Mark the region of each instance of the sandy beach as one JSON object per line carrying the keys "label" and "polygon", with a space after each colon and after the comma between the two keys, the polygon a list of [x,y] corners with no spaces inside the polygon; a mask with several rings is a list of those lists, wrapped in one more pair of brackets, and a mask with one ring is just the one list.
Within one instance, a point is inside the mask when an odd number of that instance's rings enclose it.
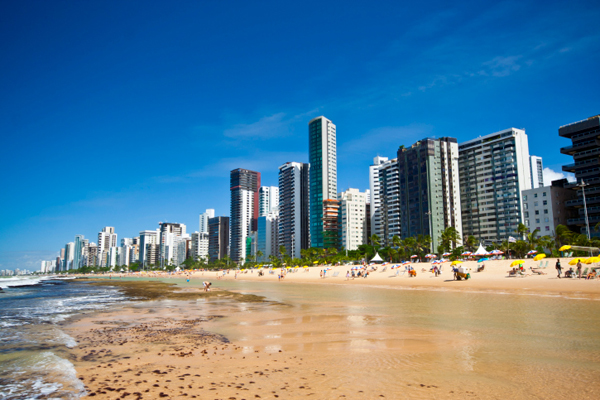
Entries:
{"label": "sandy beach", "polygon": [[[352,266],[318,266],[306,268],[290,269],[280,281],[281,268],[270,273],[264,268],[264,275],[259,277],[257,271],[236,272],[232,270],[224,275],[220,272],[193,272],[189,279],[198,279],[216,282],[223,280],[278,281],[283,284],[287,282],[306,283],[356,285],[375,285],[419,289],[506,291],[514,293],[524,293],[528,292],[569,294],[597,298],[600,294],[600,280],[596,279],[588,280],[584,279],[558,278],[555,266],[556,259],[546,258],[543,262],[548,262],[548,266],[540,270],[542,274],[533,273],[530,268],[540,267],[540,261],[524,260],[525,275],[509,276],[510,265],[513,260],[492,260],[484,262],[486,268],[481,272],[476,271],[482,264],[475,261],[467,261],[461,264],[470,270],[471,279],[458,281],[454,280],[452,269],[449,262],[442,265],[442,274],[436,277],[430,270],[431,263],[415,263],[411,264],[417,273],[416,277],[409,277],[402,266],[396,269],[391,269],[392,264],[385,266],[378,266],[376,271],[371,271],[367,278],[346,279],[346,273],[351,271]],[[563,273],[571,267],[577,268],[568,264],[573,258],[561,258]],[[320,273],[327,268],[330,268],[322,279]],[[591,266],[583,264],[583,270]],[[171,275],[162,275],[163,278]],[[184,272],[179,276],[185,276]]]}
{"label": "sandy beach", "polygon": [[[467,281],[452,281],[452,272],[444,269],[440,277],[420,270],[429,264],[414,264],[418,277],[410,278],[390,270],[371,272],[367,278],[346,279],[347,266],[333,267],[323,279],[319,276],[323,267],[306,268],[279,280],[276,273],[258,277],[255,271],[236,275],[233,271],[217,280],[215,272],[145,279],[112,278],[102,280],[101,284],[121,285],[133,296],[145,293],[146,301],[134,301],[114,311],[86,316],[69,325],[67,331],[78,343],[70,355],[89,397],[146,399],[165,398],[256,399],[261,398],[454,398],[574,398],[597,398],[600,355],[600,343],[578,336],[587,328],[595,338],[600,312],[595,300],[600,290],[599,280],[557,279],[554,268],[547,267],[547,274],[507,278],[508,261],[493,261]],[[529,354],[529,347],[537,348],[574,315],[581,317],[568,324],[578,335],[564,334],[577,342],[577,352],[551,356],[563,361],[550,361],[551,348],[563,340],[558,337],[539,348],[540,354]],[[493,318],[486,324],[497,325],[499,337],[487,328],[480,332],[480,319]],[[549,331],[542,335],[539,327],[522,326],[528,318]],[[201,289],[204,279],[213,282],[214,289],[208,294]],[[583,366],[574,367],[569,360],[576,355]],[[507,359],[505,353],[507,343],[516,352]],[[514,332],[521,332],[516,342],[505,339]],[[560,312],[563,317],[547,320],[548,313]],[[513,311],[528,312],[528,308],[536,311],[527,318]],[[592,306],[586,310],[579,306],[581,299]],[[564,374],[571,374],[577,379],[563,380]],[[465,315],[461,305],[466,304],[471,312]],[[514,373],[516,367],[527,373]],[[523,301],[532,305],[523,309]],[[423,316],[432,321],[423,324]]]}

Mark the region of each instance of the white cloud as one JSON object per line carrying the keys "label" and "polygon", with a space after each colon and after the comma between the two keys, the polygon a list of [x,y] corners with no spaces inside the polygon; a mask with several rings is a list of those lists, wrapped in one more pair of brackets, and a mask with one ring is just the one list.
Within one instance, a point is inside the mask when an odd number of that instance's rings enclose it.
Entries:
{"label": "white cloud", "polygon": [[286,113],[278,113],[273,115],[260,118],[258,121],[252,123],[242,124],[237,124],[228,129],[224,130],[224,136],[231,138],[262,139],[267,139],[277,137],[288,136],[291,132],[291,119],[286,119]]}
{"label": "white cloud", "polygon": [[571,182],[575,182],[575,177],[571,174],[566,174],[563,172],[557,172],[547,167],[543,169],[543,173],[544,185],[550,185],[552,181],[566,178],[567,179]]}
{"label": "white cloud", "polygon": [[345,142],[339,146],[338,154],[338,158],[342,158],[355,157],[361,155],[368,155],[372,157],[380,153],[394,158],[397,150],[400,145],[411,145],[417,140],[425,138],[429,136],[432,130],[431,126],[419,124],[412,124],[407,126],[394,126],[382,127],[371,130],[359,138]]}

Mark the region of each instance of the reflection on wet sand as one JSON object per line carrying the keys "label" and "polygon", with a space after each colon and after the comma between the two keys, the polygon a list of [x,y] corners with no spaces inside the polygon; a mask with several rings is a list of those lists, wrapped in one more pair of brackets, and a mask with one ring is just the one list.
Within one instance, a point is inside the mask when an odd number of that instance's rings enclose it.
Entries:
{"label": "reflection on wet sand", "polygon": [[[382,290],[377,288],[354,289],[304,285],[282,285],[246,282],[230,284],[227,288],[258,293],[275,302],[248,304],[225,300],[196,303],[169,301],[167,309],[156,302],[138,306],[127,314],[97,316],[74,327],[82,343],[78,352],[97,354],[101,347],[111,350],[111,357],[86,364],[81,353],[77,355],[77,367],[89,389],[100,396],[111,393],[105,386],[108,378],[114,390],[117,383],[140,398],[153,398],[158,396],[204,398],[371,398],[594,398],[600,387],[600,342],[597,337],[600,326],[600,303],[592,301],[576,301],[559,298],[417,291]],[[112,322],[115,328],[125,329],[118,321],[130,323],[130,336],[97,345],[85,340],[85,334],[102,320]],[[180,327],[163,340],[139,340],[141,324],[152,331]],[[203,343],[198,337],[213,338]],[[163,325],[165,321],[174,324],[171,328]],[[103,368],[110,362],[111,369]]]}

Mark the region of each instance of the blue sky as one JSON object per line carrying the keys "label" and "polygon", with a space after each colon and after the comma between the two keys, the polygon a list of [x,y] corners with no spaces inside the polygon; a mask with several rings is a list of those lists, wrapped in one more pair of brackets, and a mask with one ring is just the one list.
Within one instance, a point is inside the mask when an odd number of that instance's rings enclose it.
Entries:
{"label": "blue sky", "polygon": [[570,160],[558,150],[569,143],[557,135],[558,126],[600,114],[600,30],[600,3],[592,1],[556,1],[458,2],[339,2],[119,1],[0,1],[0,130],[2,137],[0,216],[0,268],[39,268],[39,260],[51,258],[78,233],[95,241],[102,226],[114,226],[120,238],[135,236],[140,230],[156,228],[159,221],[183,222],[191,232],[198,229],[198,214],[211,207],[221,216],[229,213],[229,170],[240,167],[261,171],[263,185],[276,185],[278,166],[288,161],[307,161],[307,126],[309,119],[323,114],[337,125],[338,155],[338,188],[368,188],[368,166],[375,155],[394,156],[397,147],[428,136],[455,136],[459,142],[510,127],[527,129],[531,154],[543,156],[545,166],[557,172]]}

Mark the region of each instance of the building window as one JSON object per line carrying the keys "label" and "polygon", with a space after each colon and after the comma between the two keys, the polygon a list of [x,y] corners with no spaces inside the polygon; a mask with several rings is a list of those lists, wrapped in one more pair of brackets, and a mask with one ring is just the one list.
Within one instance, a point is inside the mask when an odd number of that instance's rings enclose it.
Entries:
{"label": "building window", "polygon": [[534,207],[537,207],[538,206],[538,202],[536,202],[538,201],[534,202]]}
{"label": "building window", "polygon": [[548,221],[549,223],[549,219],[547,216],[545,219],[546,224]]}
{"label": "building window", "polygon": [[545,192],[543,192],[543,197],[546,197],[547,193]]}
{"label": "building window", "polygon": [[525,220],[525,225],[528,226],[529,226],[529,220],[527,220],[529,219]]}
{"label": "building window", "polygon": [[536,223],[540,223],[540,219],[538,217],[536,220]]}
{"label": "building window", "polygon": [[547,200],[544,200],[543,203],[544,206],[547,205]]}
{"label": "building window", "polygon": [[524,213],[526,218],[529,218],[529,212],[527,211]]}
{"label": "building window", "polygon": [[535,210],[535,215],[539,215],[539,210]]}
{"label": "building window", "polygon": [[524,201],[527,201],[527,195],[524,195],[523,198]]}
{"label": "building window", "polygon": [[544,209],[544,214],[548,214],[548,209]]}
{"label": "building window", "polygon": [[536,193],[534,193],[534,198],[537,198],[538,196],[538,194]]}
{"label": "building window", "polygon": [[545,229],[546,231],[550,231],[550,227],[548,226],[546,226]]}

